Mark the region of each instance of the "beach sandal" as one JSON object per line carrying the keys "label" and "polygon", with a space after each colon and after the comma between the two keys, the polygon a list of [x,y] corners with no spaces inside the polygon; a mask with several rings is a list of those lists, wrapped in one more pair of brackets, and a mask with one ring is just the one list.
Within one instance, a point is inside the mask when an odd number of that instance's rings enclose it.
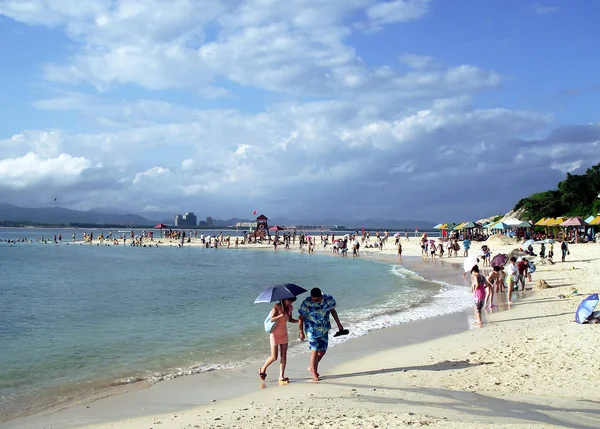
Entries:
{"label": "beach sandal", "polygon": [[259,374],[258,374],[260,379],[264,381],[266,378],[267,377],[267,373],[265,372],[266,373],[261,372],[261,368],[259,368]]}
{"label": "beach sandal", "polygon": [[350,334],[348,329],[343,329],[334,334],[334,337],[342,336]]}
{"label": "beach sandal", "polygon": [[284,377],[279,379],[279,383],[284,384],[285,384],[289,383],[289,379],[288,377]]}

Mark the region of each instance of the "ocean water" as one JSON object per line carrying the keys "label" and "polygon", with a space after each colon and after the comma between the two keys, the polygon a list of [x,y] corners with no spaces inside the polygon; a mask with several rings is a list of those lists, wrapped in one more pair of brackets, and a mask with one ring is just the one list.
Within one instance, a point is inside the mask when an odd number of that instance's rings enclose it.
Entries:
{"label": "ocean water", "polygon": [[[119,385],[141,382],[155,382],[168,378],[205,371],[223,369],[263,360],[269,349],[267,336],[261,324],[272,306],[252,303],[261,290],[272,284],[291,282],[307,288],[318,287],[336,298],[341,319],[351,334],[331,342],[347,341],[373,330],[413,320],[464,310],[472,304],[467,288],[427,280],[400,265],[367,260],[259,249],[207,249],[199,247],[157,247],[103,246],[72,244],[0,243],[0,421]],[[52,236],[55,231],[0,229],[0,238]],[[306,352],[306,345],[295,343],[290,348],[291,355]],[[71,237],[72,231],[62,230],[63,240]]]}

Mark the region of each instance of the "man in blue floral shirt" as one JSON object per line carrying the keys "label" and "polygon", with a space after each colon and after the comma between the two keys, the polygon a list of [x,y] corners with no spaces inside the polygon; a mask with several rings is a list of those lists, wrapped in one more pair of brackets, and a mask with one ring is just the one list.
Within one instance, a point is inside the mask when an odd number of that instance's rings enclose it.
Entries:
{"label": "man in blue floral shirt", "polygon": [[331,295],[323,294],[319,288],[312,288],[310,295],[302,303],[299,309],[299,334],[300,340],[305,341],[305,330],[308,337],[311,354],[309,370],[311,371],[313,377],[313,381],[319,381],[318,364],[325,354],[328,347],[328,335],[331,328],[330,319],[330,313],[333,317],[339,330],[342,331],[343,327],[339,320],[336,310],[336,301]]}

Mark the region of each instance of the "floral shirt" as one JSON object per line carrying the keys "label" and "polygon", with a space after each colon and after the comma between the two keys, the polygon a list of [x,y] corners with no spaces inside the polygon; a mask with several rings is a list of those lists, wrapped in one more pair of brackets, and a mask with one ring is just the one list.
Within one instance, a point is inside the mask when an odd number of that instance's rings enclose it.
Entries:
{"label": "floral shirt", "polygon": [[319,338],[326,337],[331,327],[329,318],[331,310],[336,307],[336,301],[331,295],[323,294],[321,301],[317,302],[312,301],[311,297],[307,297],[302,303],[298,311],[304,320],[304,328],[309,338]]}

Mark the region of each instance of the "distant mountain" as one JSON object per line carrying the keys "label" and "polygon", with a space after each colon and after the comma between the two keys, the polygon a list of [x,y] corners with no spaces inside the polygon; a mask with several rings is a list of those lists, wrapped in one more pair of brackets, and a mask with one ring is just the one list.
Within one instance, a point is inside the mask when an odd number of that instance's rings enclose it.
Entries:
{"label": "distant mountain", "polygon": [[[90,224],[150,226],[160,222],[169,225],[174,225],[174,217],[163,217],[162,222],[158,216],[152,220],[136,214],[125,214],[111,211],[110,207],[102,207],[94,210],[82,211],[56,207],[34,208],[25,208],[6,203],[0,203],[0,221],[11,221],[58,225],[59,224]],[[417,227],[421,230],[432,229],[434,222],[411,220],[376,219],[343,219],[329,218],[320,220],[312,218],[303,218],[293,219],[275,216],[269,219],[269,225],[320,225],[330,227],[335,225],[344,226],[349,229],[361,229],[362,227],[370,229],[407,230],[413,230]],[[212,228],[232,227],[239,222],[253,222],[255,219],[241,218],[218,219],[213,218]],[[202,220],[199,226],[204,226]]]}
{"label": "distant mountain", "polygon": [[139,215],[133,214],[102,213],[94,210],[86,211],[80,211],[57,207],[33,208],[25,208],[6,203],[0,203],[0,221],[15,221],[30,222],[44,224],[72,224],[76,223],[87,224],[112,224],[125,225],[146,226],[153,225],[153,222]]}

